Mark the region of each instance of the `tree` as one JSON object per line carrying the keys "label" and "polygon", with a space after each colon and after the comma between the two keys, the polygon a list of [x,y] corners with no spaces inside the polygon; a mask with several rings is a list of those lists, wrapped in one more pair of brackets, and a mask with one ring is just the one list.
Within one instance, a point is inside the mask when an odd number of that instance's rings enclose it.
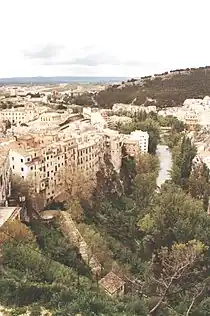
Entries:
{"label": "tree", "polygon": [[[188,277],[192,278],[197,272],[194,268],[196,265],[197,261],[201,260],[203,254],[207,248],[205,245],[198,241],[192,240],[185,244],[181,244],[175,243],[171,249],[167,248],[161,248],[153,257],[149,267],[148,274],[149,279],[154,283],[155,290],[157,298],[159,296],[157,303],[149,310],[149,315],[153,315],[163,302],[167,304],[170,299],[171,295],[176,292],[179,285],[182,286],[182,280],[188,278]],[[186,315],[190,314],[189,313],[189,309],[194,302],[193,300],[189,307]]]}
{"label": "tree", "polygon": [[178,146],[174,148],[173,153],[173,164],[171,172],[171,176],[172,180],[175,184],[180,185],[182,188],[187,190],[189,185],[189,179],[192,169],[192,161],[196,154],[196,149],[194,145],[193,145],[188,137],[184,136]]}
{"label": "tree", "polygon": [[132,182],[134,179],[137,173],[136,168],[136,163],[135,158],[131,157],[129,157],[123,147],[122,155],[123,155],[121,168],[120,173],[120,179],[122,180],[124,189],[124,193],[127,195],[130,195],[132,191]]}
{"label": "tree", "polygon": [[94,200],[99,202],[101,199],[101,201],[105,199],[106,198],[110,198],[114,197],[119,196],[122,194],[123,189],[121,181],[119,176],[115,170],[113,165],[108,154],[106,154],[105,153],[103,162],[101,162],[99,170],[96,174],[96,184],[95,189],[93,194],[94,198]]}
{"label": "tree", "polygon": [[[152,249],[157,249],[163,246],[171,247],[171,245],[175,242],[185,243],[192,239],[197,239],[207,244],[208,237],[210,239],[210,234],[207,228],[210,223],[210,217],[204,212],[202,202],[194,199],[180,188],[173,185],[168,184],[161,187],[160,193],[155,196],[151,205],[150,206],[150,212],[146,214],[143,218],[139,220],[139,226],[141,231],[144,232],[143,243],[146,249],[148,246],[148,251],[152,252]],[[147,245],[148,238],[152,242]]]}
{"label": "tree", "polygon": [[84,219],[84,211],[78,199],[74,198],[76,199],[71,199],[66,203],[65,208],[67,208],[69,213],[71,214],[71,218],[76,222],[78,223],[83,221]]}
{"label": "tree", "polygon": [[45,204],[45,198],[42,193],[37,193],[36,189],[36,179],[31,176],[30,175],[27,179],[23,179],[18,176],[13,176],[12,179],[12,196],[18,200],[25,198],[23,199],[25,199],[28,215],[31,219],[33,210],[39,211],[39,210],[44,208]]}
{"label": "tree", "polygon": [[89,176],[80,170],[80,171],[72,166],[69,166],[68,170],[63,170],[60,172],[60,176],[63,180],[64,191],[66,196],[66,200],[71,200],[72,198],[80,201],[84,199],[85,200],[90,200],[92,194],[95,187],[95,180],[93,176]]}
{"label": "tree", "polygon": [[92,228],[83,224],[79,224],[79,229],[85,241],[90,249],[90,256],[95,256],[104,267],[105,264],[106,268],[110,268],[111,261],[112,255],[111,251],[108,248],[106,243],[104,239],[100,234],[101,233],[97,232]]}
{"label": "tree", "polygon": [[210,190],[210,186],[209,179],[210,181],[209,171],[208,167],[203,163],[199,164],[201,165],[195,166],[194,165],[189,180],[189,191],[193,198],[199,199],[203,200],[203,205],[205,210],[207,211],[209,202]]}

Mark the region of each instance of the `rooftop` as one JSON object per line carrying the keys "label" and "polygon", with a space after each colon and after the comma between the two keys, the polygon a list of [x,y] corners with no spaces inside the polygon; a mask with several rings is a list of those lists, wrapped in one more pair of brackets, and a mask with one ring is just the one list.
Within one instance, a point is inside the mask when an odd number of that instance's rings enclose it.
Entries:
{"label": "rooftop", "polygon": [[124,286],[125,282],[113,272],[110,272],[103,278],[99,281],[100,285],[107,291],[111,294],[113,294],[119,289],[123,286]]}
{"label": "rooftop", "polygon": [[16,207],[0,207],[0,227],[10,218],[14,211],[15,211]]}

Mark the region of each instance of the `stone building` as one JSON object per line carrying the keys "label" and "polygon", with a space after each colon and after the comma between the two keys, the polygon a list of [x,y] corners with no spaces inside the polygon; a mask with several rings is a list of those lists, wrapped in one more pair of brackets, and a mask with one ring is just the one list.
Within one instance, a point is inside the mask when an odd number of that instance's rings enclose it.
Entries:
{"label": "stone building", "polygon": [[107,294],[113,298],[121,297],[124,295],[125,289],[125,281],[114,273],[114,272],[111,271],[103,278],[99,281],[99,284],[101,287],[105,292]]}
{"label": "stone building", "polygon": [[149,140],[149,135],[147,132],[139,131],[141,130],[136,130],[129,135],[124,138],[123,143],[125,149],[127,154],[131,156],[135,156],[138,155],[139,152],[146,153],[148,152]]}

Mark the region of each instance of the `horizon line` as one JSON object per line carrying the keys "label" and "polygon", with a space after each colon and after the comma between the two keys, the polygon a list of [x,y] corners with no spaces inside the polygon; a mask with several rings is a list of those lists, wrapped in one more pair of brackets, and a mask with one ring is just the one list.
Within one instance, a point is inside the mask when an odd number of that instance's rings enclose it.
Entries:
{"label": "horizon line", "polygon": [[70,75],[59,75],[57,76],[20,76],[4,77],[0,77],[0,80],[5,79],[14,79],[31,78],[131,78],[131,76],[98,76],[92,75],[94,76],[89,76],[83,75],[85,76],[79,75],[81,76],[75,75],[76,76]]}

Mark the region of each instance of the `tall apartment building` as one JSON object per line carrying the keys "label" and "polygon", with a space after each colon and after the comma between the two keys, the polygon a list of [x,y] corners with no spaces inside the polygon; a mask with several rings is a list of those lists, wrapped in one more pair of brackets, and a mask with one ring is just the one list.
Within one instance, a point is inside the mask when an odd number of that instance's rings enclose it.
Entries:
{"label": "tall apartment building", "polygon": [[75,146],[75,140],[71,139],[47,144],[42,141],[36,143],[34,139],[28,140],[17,141],[14,147],[9,151],[11,171],[13,175],[17,175],[24,180],[28,180],[32,187],[35,193],[39,195],[43,205],[39,207],[43,207],[57,196],[63,192],[64,181],[62,178],[62,171],[68,164],[73,155],[73,150]]}
{"label": "tall apartment building", "polygon": [[149,140],[149,135],[147,132],[139,131],[141,130],[137,130],[133,132],[127,137],[125,137],[123,143],[127,153],[128,154],[131,156],[136,156],[139,152],[146,153],[148,152]]}
{"label": "tall apartment building", "polygon": [[[102,159],[103,135],[97,135],[88,133],[81,136],[79,135],[65,138],[63,133],[58,136],[52,135],[52,138],[48,138],[48,141],[34,137],[23,139],[18,139],[10,150],[9,155],[11,170],[13,175],[17,175],[30,183],[35,193],[40,195],[40,209],[60,195],[64,192],[65,178],[66,177],[76,170],[87,175],[95,175],[99,168],[100,159]],[[62,134],[63,138],[59,138]],[[55,139],[53,143],[51,139]]]}

